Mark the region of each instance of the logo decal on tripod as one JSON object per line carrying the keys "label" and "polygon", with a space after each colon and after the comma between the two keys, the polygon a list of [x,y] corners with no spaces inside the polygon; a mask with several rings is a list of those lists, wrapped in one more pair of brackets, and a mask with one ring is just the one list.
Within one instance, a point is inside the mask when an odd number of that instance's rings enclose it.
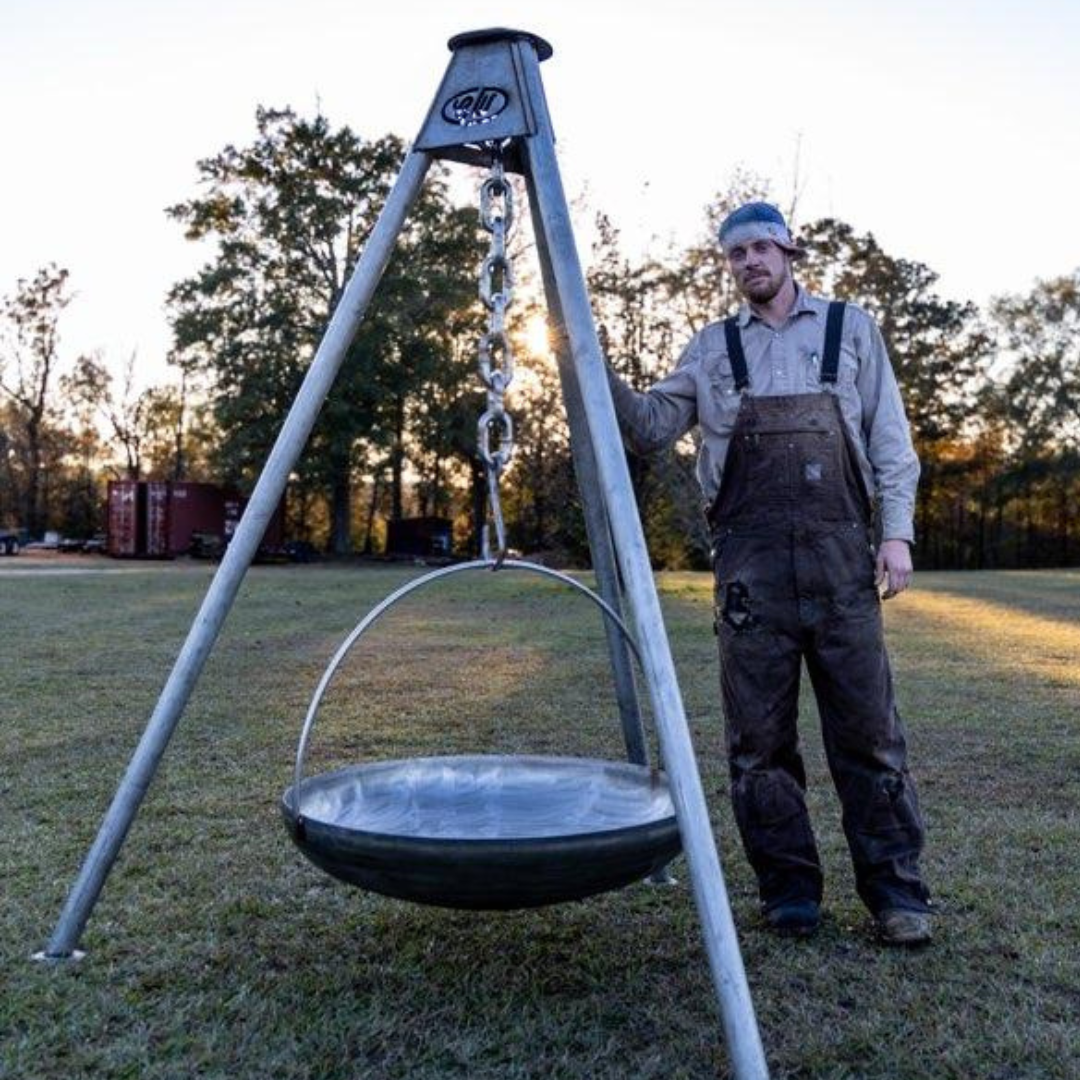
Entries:
{"label": "logo decal on tripod", "polygon": [[506,107],[509,101],[507,93],[496,87],[475,87],[456,93],[444,103],[441,112],[443,119],[452,124],[463,127],[469,127],[488,123],[494,120]]}

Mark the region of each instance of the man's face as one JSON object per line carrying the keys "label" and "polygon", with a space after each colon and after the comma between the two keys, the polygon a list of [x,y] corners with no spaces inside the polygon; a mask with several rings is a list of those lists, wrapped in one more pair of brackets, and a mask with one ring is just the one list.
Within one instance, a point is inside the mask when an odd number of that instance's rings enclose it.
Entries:
{"label": "man's face", "polygon": [[767,304],[777,295],[790,275],[790,259],[786,252],[771,240],[758,239],[733,247],[727,255],[728,263],[739,290],[746,299],[757,304]]}

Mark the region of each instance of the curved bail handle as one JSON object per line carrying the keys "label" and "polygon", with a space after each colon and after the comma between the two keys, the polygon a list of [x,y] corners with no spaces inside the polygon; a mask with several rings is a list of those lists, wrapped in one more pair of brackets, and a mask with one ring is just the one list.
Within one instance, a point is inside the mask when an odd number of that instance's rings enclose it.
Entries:
{"label": "curved bail handle", "polygon": [[317,713],[324,695],[337,670],[355,644],[380,617],[404,597],[434,581],[455,574],[475,570],[515,569],[538,574],[564,583],[591,600],[622,634],[640,668],[642,659],[634,638],[617,612],[597,593],[563,572],[524,560],[498,559],[480,559],[440,568],[410,581],[386,597],[368,613],[345,639],[332,658],[319,681],[308,708],[300,737],[294,770],[293,797],[291,809],[294,820],[300,820],[300,802],[304,760]]}

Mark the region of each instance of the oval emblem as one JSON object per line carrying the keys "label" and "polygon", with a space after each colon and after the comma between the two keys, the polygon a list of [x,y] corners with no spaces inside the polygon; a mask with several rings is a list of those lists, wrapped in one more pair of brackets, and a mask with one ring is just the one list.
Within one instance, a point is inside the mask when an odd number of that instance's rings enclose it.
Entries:
{"label": "oval emblem", "polygon": [[457,93],[445,102],[441,111],[443,119],[452,124],[464,127],[483,124],[493,121],[506,107],[509,100],[507,93],[496,87],[475,87]]}

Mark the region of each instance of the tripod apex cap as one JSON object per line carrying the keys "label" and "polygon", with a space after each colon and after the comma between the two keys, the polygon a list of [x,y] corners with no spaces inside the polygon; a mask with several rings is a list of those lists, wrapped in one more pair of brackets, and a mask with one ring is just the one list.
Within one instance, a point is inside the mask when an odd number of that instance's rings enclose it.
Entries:
{"label": "tripod apex cap", "polygon": [[531,32],[497,27],[466,32],[454,36],[448,42],[448,47],[452,52],[466,46],[505,40],[511,41],[525,39],[532,43],[537,52],[538,60],[543,61],[553,56],[553,48],[546,40]]}

